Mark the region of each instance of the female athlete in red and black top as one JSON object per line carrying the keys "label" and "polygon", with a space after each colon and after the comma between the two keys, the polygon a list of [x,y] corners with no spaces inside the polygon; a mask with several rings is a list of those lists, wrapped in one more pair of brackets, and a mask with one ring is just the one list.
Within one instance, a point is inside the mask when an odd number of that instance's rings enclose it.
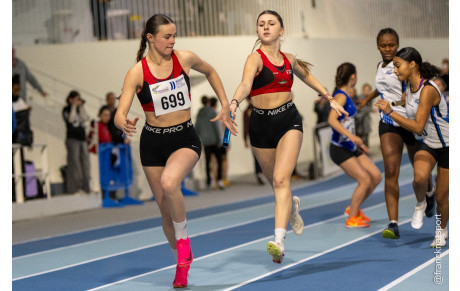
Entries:
{"label": "female athlete in red and black top", "polygon": [[249,123],[249,135],[253,152],[262,168],[263,172],[272,185],[275,197],[275,240],[267,243],[267,250],[275,263],[281,263],[284,255],[284,239],[289,220],[294,232],[299,235],[303,233],[303,222],[299,213],[300,199],[292,194],[290,186],[290,177],[295,167],[301,146],[303,133],[302,120],[292,100],[291,88],[293,83],[293,73],[306,84],[330,101],[332,109],[336,110],[339,115],[348,113],[339,105],[334,100],[317,80],[309,71],[309,64],[297,59],[292,54],[280,52],[280,38],[285,32],[282,18],[277,12],[268,10],[261,13],[257,20],[257,35],[261,45],[259,49],[248,56],[244,69],[242,82],[238,87],[230,104],[231,114],[235,115],[237,106],[249,95],[254,106]]}
{"label": "female athlete in red and black top", "polygon": [[[229,105],[221,80],[214,68],[194,53],[190,51],[173,50],[176,36],[176,26],[170,18],[164,15],[157,14],[151,17],[146,23],[137,57],[137,62],[128,72],[125,78],[123,89],[115,119],[115,123],[126,135],[131,136],[136,132],[136,125],[138,118],[131,120],[127,116],[135,94],[137,95],[144,110],[146,122],[143,128],[140,140],[140,156],[144,171],[162,216],[162,226],[171,248],[177,259],[176,274],[172,287],[187,287],[187,276],[193,257],[186,229],[186,212],[184,200],[181,190],[181,183],[198,161],[201,153],[201,143],[191,121],[190,103],[190,84],[188,74],[191,68],[205,75],[220,101],[223,109],[213,121],[221,119],[234,135],[236,131],[230,118]],[[147,55],[143,56],[148,43],[149,49]]]}

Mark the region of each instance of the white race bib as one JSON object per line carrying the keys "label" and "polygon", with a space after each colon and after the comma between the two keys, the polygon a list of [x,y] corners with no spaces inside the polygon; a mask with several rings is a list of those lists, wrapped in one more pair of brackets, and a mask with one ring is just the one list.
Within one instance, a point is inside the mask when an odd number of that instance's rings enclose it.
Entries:
{"label": "white race bib", "polygon": [[156,116],[158,116],[169,113],[190,108],[191,107],[191,103],[189,95],[189,91],[183,75],[180,75],[179,77],[172,79],[149,85],[151,95],[155,111]]}

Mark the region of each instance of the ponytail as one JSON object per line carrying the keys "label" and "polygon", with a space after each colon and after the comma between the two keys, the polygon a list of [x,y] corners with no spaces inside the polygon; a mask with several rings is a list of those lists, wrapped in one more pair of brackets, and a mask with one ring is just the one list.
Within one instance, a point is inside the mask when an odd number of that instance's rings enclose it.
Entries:
{"label": "ponytail", "polygon": [[419,66],[420,74],[421,76],[426,79],[431,79],[440,75],[441,74],[441,70],[437,67],[433,65],[428,62],[424,62]]}
{"label": "ponytail", "polygon": [[412,62],[413,61],[418,65],[420,74],[423,78],[428,79],[432,79],[432,78],[440,75],[441,74],[441,70],[435,66],[427,62],[423,62],[420,54],[415,48],[411,47],[405,47],[397,52],[395,56],[400,58],[408,62]]}
{"label": "ponytail", "polygon": [[356,74],[356,68],[353,64],[349,62],[345,62],[340,65],[337,69],[335,79],[335,87],[333,91],[334,92],[336,91],[340,88],[348,83],[350,79],[353,74]]}
{"label": "ponytail", "polygon": [[310,68],[313,66],[312,64],[300,59],[296,59],[298,58],[295,59],[298,64],[304,71],[307,77],[310,74],[311,70]]}
{"label": "ponytail", "polygon": [[148,40],[146,36],[146,34],[144,30],[141,35],[141,38],[139,50],[138,49],[136,61],[139,62],[143,58],[146,47],[146,44]]}

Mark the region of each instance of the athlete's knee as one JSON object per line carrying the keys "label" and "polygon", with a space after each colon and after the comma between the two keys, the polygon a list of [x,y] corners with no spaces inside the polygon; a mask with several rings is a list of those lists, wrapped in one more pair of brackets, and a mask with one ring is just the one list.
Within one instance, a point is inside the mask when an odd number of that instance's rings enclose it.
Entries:
{"label": "athlete's knee", "polygon": [[430,174],[425,173],[418,171],[414,171],[414,175],[413,182],[414,185],[421,186],[427,184],[430,176]]}
{"label": "athlete's knee", "polygon": [[176,190],[180,188],[180,184],[178,184],[176,180],[172,178],[162,178],[161,181],[161,187],[163,191],[166,195],[170,195],[170,194],[175,192]]}
{"label": "athlete's knee", "polygon": [[385,178],[388,179],[397,179],[399,175],[399,172],[400,168],[393,165],[385,165]]}
{"label": "athlete's knee", "polygon": [[372,174],[372,182],[374,185],[378,185],[382,180],[382,174],[380,172],[376,172]]}
{"label": "athlete's knee", "polygon": [[274,175],[273,178],[272,185],[273,183],[273,188],[280,188],[289,187],[290,185],[290,177],[288,177],[285,175]]}
{"label": "athlete's knee", "polygon": [[366,173],[366,174],[361,175],[358,180],[359,185],[361,185],[367,188],[369,188],[371,186],[372,182],[372,178],[370,174]]}

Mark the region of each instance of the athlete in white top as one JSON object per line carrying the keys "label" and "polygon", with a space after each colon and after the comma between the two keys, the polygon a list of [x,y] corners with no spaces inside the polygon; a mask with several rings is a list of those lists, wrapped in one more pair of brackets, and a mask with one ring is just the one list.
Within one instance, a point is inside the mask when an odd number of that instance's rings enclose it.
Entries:
{"label": "athlete in white top", "polygon": [[439,104],[431,108],[430,115],[426,122],[425,127],[421,133],[413,133],[417,141],[422,142],[431,148],[436,149],[449,147],[449,114],[447,102],[443,97],[442,93],[433,80],[427,81],[422,77],[420,89],[415,92],[408,91],[406,99],[406,109],[408,118],[415,120],[416,114],[418,110],[422,91],[425,86],[433,86],[441,97]]}
{"label": "athlete in white top", "polygon": [[381,110],[402,126],[415,134],[416,138],[416,152],[414,158],[414,175],[413,186],[417,201],[412,221],[412,227],[418,229],[423,225],[424,212],[427,206],[425,195],[432,170],[437,164],[436,191],[435,195],[437,204],[437,217],[441,222],[436,228],[435,237],[430,247],[442,247],[446,245],[447,233],[447,225],[449,217],[449,114],[447,104],[440,91],[433,81],[427,81],[440,74],[440,70],[427,62],[423,62],[419,53],[415,48],[407,47],[398,51],[394,58],[395,72],[399,80],[407,81],[408,87],[408,92],[406,100],[406,110],[409,118],[405,118],[394,111],[387,100],[379,100],[375,105]]}
{"label": "athlete in white top", "polygon": [[[412,164],[415,151],[415,140],[413,134],[400,126],[390,117],[380,112],[379,134],[384,165],[385,185],[384,190],[389,222],[388,227],[382,231],[382,237],[387,238],[396,239],[400,238],[398,225],[399,191],[399,178],[400,168],[404,145],[406,145],[409,158]],[[398,78],[394,72],[393,58],[398,50],[399,44],[399,37],[396,31],[391,28],[384,28],[379,33],[377,37],[377,47],[382,57],[382,61],[379,63],[375,80],[376,89],[365,98],[359,100],[358,109],[360,109],[377,96],[380,96],[380,100],[387,100],[394,111],[405,117],[406,117],[404,105],[406,92],[404,84]],[[428,191],[429,200],[427,198],[428,206],[426,209],[426,216],[431,217],[434,213],[434,188],[430,177]]]}

